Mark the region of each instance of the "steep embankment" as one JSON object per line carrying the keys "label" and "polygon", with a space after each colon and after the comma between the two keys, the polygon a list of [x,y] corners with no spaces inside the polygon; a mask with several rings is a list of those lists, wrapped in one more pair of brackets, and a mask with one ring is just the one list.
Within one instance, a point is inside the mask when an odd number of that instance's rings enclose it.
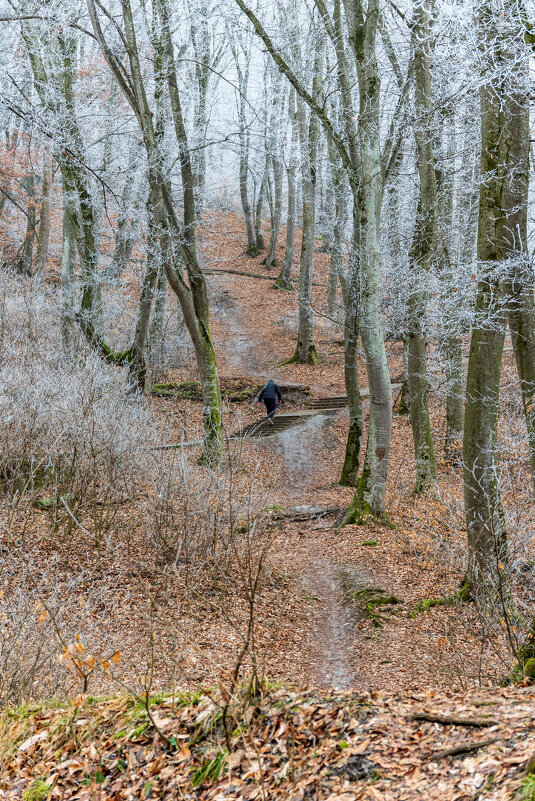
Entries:
{"label": "steep embankment", "polygon": [[378,694],[297,692],[281,689],[268,691],[264,697],[245,702],[243,698],[228,706],[228,740],[224,736],[222,717],[224,698],[192,695],[161,698],[150,703],[149,712],[131,697],[108,700],[80,699],[73,705],[5,712],[1,721],[0,752],[2,775],[0,797],[35,801],[47,799],[116,801],[130,799],[202,799],[237,801],[257,799],[351,801],[359,799],[389,801],[423,798],[432,801],[496,801],[515,798],[532,801],[535,793],[535,774],[529,774],[530,759],[535,753],[535,687],[517,687],[442,697],[433,694],[395,699]]}

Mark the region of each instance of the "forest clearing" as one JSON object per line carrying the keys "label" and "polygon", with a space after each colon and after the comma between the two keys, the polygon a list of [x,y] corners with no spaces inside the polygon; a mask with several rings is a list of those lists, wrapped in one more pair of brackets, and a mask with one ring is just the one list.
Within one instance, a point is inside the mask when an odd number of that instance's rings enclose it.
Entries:
{"label": "forest clearing", "polygon": [[3,129],[0,158],[0,799],[224,799],[535,801],[535,322],[531,124],[534,6],[515,0],[463,3],[295,0],[255,6],[238,0],[213,5],[202,0],[98,2],[2,2],[4,76],[0,83]]}

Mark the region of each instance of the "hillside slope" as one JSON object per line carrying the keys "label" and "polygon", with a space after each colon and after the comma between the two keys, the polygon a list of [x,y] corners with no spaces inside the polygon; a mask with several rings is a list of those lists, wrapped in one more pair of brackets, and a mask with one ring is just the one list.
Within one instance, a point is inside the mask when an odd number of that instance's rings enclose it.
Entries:
{"label": "hillside slope", "polygon": [[246,703],[243,698],[228,706],[228,741],[224,736],[223,717],[224,695],[196,694],[152,699],[148,711],[139,700],[124,697],[106,700],[79,697],[74,704],[4,712],[1,723],[0,752],[2,775],[0,797],[28,801],[59,799],[114,801],[130,799],[201,799],[239,801],[257,799],[352,801],[359,799],[394,801],[420,798],[453,801],[519,799],[530,801],[535,797],[535,775],[529,773],[530,758],[535,754],[535,686],[485,689],[451,696],[430,692],[425,695],[394,698],[383,694],[341,693],[271,689],[262,697]]}

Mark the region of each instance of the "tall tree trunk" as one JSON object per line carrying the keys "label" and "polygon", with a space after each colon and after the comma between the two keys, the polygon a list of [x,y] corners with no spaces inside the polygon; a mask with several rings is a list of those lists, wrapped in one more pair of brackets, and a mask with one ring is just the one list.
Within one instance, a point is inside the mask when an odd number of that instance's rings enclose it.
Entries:
{"label": "tall tree trunk", "polygon": [[427,308],[426,274],[430,267],[435,250],[436,236],[437,191],[432,133],[432,108],[433,104],[430,67],[430,30],[429,11],[426,0],[417,0],[414,5],[412,31],[414,59],[416,124],[415,131],[418,169],[420,181],[419,196],[415,228],[410,257],[412,275],[408,305],[408,401],[415,453],[416,479],[415,492],[420,492],[437,479],[433,441],[428,407],[427,348],[426,324]]}
{"label": "tall tree trunk", "polygon": [[481,114],[481,174],[477,250],[479,269],[475,315],[470,344],[466,392],[463,458],[464,492],[468,545],[467,587],[479,601],[492,604],[503,593],[506,580],[507,542],[504,516],[500,498],[496,459],[499,388],[506,319],[502,281],[504,264],[509,255],[510,214],[515,210],[506,206],[511,140],[510,125],[516,120],[509,107],[511,100],[503,79],[504,64],[512,58],[511,43],[503,34],[503,22],[490,8],[481,8],[478,20],[483,84],[480,90]]}
{"label": "tall tree trunk", "polygon": [[362,521],[370,514],[378,519],[385,515],[384,502],[391,441],[392,419],[392,393],[381,318],[382,298],[380,242],[380,218],[383,188],[380,143],[380,79],[376,51],[377,26],[379,17],[379,0],[370,0],[365,18],[361,3],[352,4],[349,0],[343,0],[349,27],[349,37],[356,61],[359,89],[360,107],[358,133],[359,141],[358,184],[353,186],[354,201],[359,225],[360,319],[361,335],[365,352],[370,395],[370,407],[367,443],[363,469],[354,498],[349,506],[344,522]]}
{"label": "tall tree trunk", "polygon": [[[319,121],[313,112],[309,113],[308,128],[305,103],[299,98],[297,102],[297,114],[301,149],[302,171],[302,243],[300,261],[298,334],[296,350],[292,361],[309,364],[317,364],[318,358],[314,342],[314,324],[312,282],[315,241],[316,193],[316,180],[317,152],[319,136]],[[317,101],[321,98],[323,77],[322,72],[324,49],[323,43],[318,40],[315,53],[312,95]]]}
{"label": "tall tree trunk", "polygon": [[250,59],[250,51],[244,48],[245,64],[241,65],[239,55],[238,43],[229,34],[229,39],[233,54],[238,77],[239,98],[238,107],[239,139],[239,180],[240,198],[246,227],[247,243],[246,254],[253,257],[257,255],[257,248],[252,214],[248,190],[250,143],[250,136],[247,124],[246,105],[249,79]]}
{"label": "tall tree trunk", "polygon": [[464,376],[462,346],[462,329],[463,299],[462,292],[454,274],[451,258],[452,244],[455,163],[456,149],[455,121],[458,113],[454,110],[450,121],[446,124],[442,137],[442,161],[445,166],[441,169],[436,169],[439,200],[437,219],[437,262],[445,320],[443,325],[444,351],[444,368],[446,384],[446,424],[444,446],[444,452],[447,459],[451,460],[460,456],[459,450],[462,437],[464,417]]}
{"label": "tall tree trunk", "polygon": [[273,154],[271,160],[273,175],[273,215],[269,246],[266,258],[266,268],[268,269],[277,266],[276,255],[276,249],[280,228],[282,212],[283,169],[283,164],[279,154]]}
{"label": "tall tree trunk", "polygon": [[[508,171],[503,191],[503,205],[507,212],[507,224],[504,231],[505,245],[508,257],[508,269],[503,288],[507,298],[508,321],[521,389],[530,450],[532,481],[535,490],[535,286],[528,248],[528,208],[531,87],[529,69],[529,55],[526,47],[523,53],[516,51],[514,67],[508,75],[507,114]],[[511,16],[510,25],[516,28],[517,41],[511,43],[511,49],[521,43],[524,24],[524,12],[516,0],[507,0],[505,13]]]}
{"label": "tall tree trunk", "polygon": [[294,247],[297,201],[297,187],[296,183],[297,173],[297,156],[299,144],[299,134],[298,130],[295,92],[293,87],[290,92],[288,106],[291,130],[289,160],[286,168],[287,178],[287,212],[285,254],[283,267],[274,285],[280,289],[291,290],[291,277],[294,254]]}
{"label": "tall tree trunk", "polygon": [[51,222],[51,197],[53,176],[52,171],[52,148],[50,144],[47,144],[44,149],[43,160],[43,168],[42,191],[40,219],[35,273],[38,280],[43,281],[45,276],[49,245]]}
{"label": "tall tree trunk", "polygon": [[276,256],[276,248],[280,229],[282,212],[283,174],[284,168],[281,153],[281,145],[278,133],[283,130],[282,114],[284,103],[284,93],[282,89],[282,77],[278,70],[272,70],[271,93],[271,104],[269,125],[271,132],[268,141],[269,161],[273,178],[272,187],[272,214],[270,240],[265,262],[267,270],[277,265]]}

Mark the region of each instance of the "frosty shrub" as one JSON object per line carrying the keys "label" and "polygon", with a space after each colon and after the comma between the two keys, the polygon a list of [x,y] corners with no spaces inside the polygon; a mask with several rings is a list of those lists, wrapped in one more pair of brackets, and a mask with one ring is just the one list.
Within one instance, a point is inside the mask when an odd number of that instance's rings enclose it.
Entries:
{"label": "frosty shrub", "polygon": [[54,322],[44,303],[39,310],[38,328],[34,327],[35,309],[25,307],[16,296],[3,311],[2,331],[3,361],[0,371],[0,476],[2,492],[16,504],[29,495],[38,506],[55,514],[56,525],[64,521],[71,528],[80,518],[93,531],[97,541],[109,530],[119,504],[134,494],[148,472],[146,447],[153,437],[150,412],[129,391],[125,372],[104,363],[94,352],[79,350],[77,357],[69,361],[64,356],[54,336]]}

